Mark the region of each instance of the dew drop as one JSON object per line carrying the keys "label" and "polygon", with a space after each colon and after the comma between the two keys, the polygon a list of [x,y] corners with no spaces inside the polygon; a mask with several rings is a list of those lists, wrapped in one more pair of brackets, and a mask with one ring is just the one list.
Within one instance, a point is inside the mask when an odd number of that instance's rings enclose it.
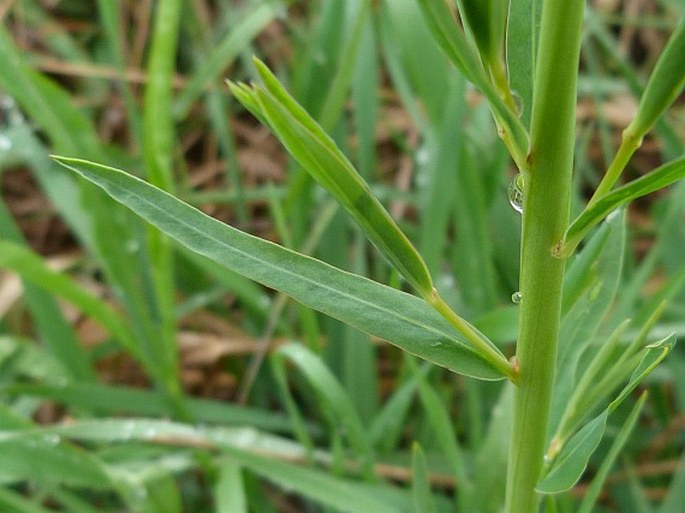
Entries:
{"label": "dew drop", "polygon": [[512,302],[517,305],[520,304],[521,300],[522,300],[522,296],[521,292],[517,291],[512,294],[511,299]]}
{"label": "dew drop", "polygon": [[511,205],[517,212],[522,213],[523,209],[524,187],[524,178],[522,173],[518,173],[511,182],[508,187],[508,198]]}
{"label": "dew drop", "polygon": [[12,146],[12,142],[7,136],[0,134],[0,151],[8,151]]}

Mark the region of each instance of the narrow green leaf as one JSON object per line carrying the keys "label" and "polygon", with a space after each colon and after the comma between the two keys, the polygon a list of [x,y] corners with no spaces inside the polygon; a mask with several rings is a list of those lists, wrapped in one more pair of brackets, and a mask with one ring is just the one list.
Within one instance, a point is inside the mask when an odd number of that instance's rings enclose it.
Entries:
{"label": "narrow green leaf", "polygon": [[[145,88],[143,115],[143,154],[148,180],[159,187],[170,192],[175,189],[173,170],[174,147],[176,138],[175,128],[171,114],[171,105],[173,90],[172,83],[175,66],[180,25],[182,0],[160,0],[155,12],[147,70],[149,78]],[[178,381],[178,348],[176,332],[175,303],[175,273],[171,242],[153,227],[148,227],[147,248],[150,262],[149,266],[154,296],[148,299],[154,304],[152,317],[156,317],[158,321],[154,327],[155,334],[148,338],[152,351],[151,359],[156,361],[156,376],[176,402],[180,402],[180,385]]]}
{"label": "narrow green leaf", "polygon": [[647,392],[642,394],[618,433],[607,455],[602,462],[580,505],[577,513],[592,513],[602,488],[611,469],[633,430],[641,412],[647,397]]}
{"label": "narrow green leaf", "polygon": [[[95,383],[82,384],[78,383],[56,384],[15,383],[10,385],[5,385],[0,388],[3,394],[14,396],[25,396],[47,399],[78,409],[85,409],[103,415],[128,415],[169,417],[173,413],[163,394],[157,391],[120,386],[111,386]],[[291,431],[291,425],[288,419],[281,414],[250,407],[241,407],[231,403],[198,398],[186,398],[185,405],[192,418],[199,422],[226,425],[246,425],[270,431],[287,433]],[[33,368],[38,368],[38,361],[34,356],[31,361]],[[51,376],[56,373],[51,368]]]}
{"label": "narrow green leaf", "polygon": [[312,176],[338,200],[364,231],[367,236],[423,297],[428,297],[433,291],[432,279],[424,262],[416,250],[372,192],[367,184],[332,140],[315,121],[288,93],[263,63],[256,61],[256,65],[266,89],[254,85],[251,91],[243,87],[233,86],[232,91],[239,90],[237,98],[241,101],[247,95],[251,96],[245,106],[252,111],[256,104],[262,116],[290,153]]}
{"label": "narrow green leaf", "polygon": [[5,432],[0,432],[0,481],[5,483],[29,480],[43,484],[50,483],[54,484],[59,483],[74,486],[102,489],[109,488],[111,483],[103,464],[85,450],[64,442],[58,436],[49,434],[36,434],[32,432]]}
{"label": "narrow green leaf", "polygon": [[453,64],[473,83],[480,86],[485,77],[477,56],[469,45],[465,35],[457,25],[452,12],[444,0],[420,0],[419,4],[437,43]]}
{"label": "narrow green leaf", "polygon": [[236,20],[231,30],[227,32],[225,36],[212,47],[212,51],[207,55],[181,92],[174,106],[174,113],[177,118],[185,117],[190,108],[208,85],[212,83],[252,41],[275,17],[279,9],[283,8],[279,2],[272,1],[254,3]]}
{"label": "narrow green leaf", "polygon": [[655,343],[648,345],[645,349],[644,354],[638,365],[631,375],[629,382],[610,405],[610,409],[614,409],[618,407],[625,398],[654,370],[664,359],[673,348],[677,340],[673,333],[665,338]]}
{"label": "narrow green leaf", "polygon": [[505,500],[505,496],[507,473],[507,462],[511,435],[510,431],[513,414],[514,402],[513,398],[514,388],[513,384],[507,384],[502,388],[498,397],[491,410],[491,414],[484,440],[478,448],[474,463],[474,489],[471,510],[477,510],[481,513],[501,513]]}
{"label": "narrow green leaf", "polygon": [[220,466],[218,479],[215,486],[216,508],[216,513],[248,513],[247,499],[245,493],[241,467],[231,460],[225,462]]}
{"label": "narrow green leaf", "polygon": [[63,382],[69,379],[69,376],[61,364],[50,353],[31,341],[13,337],[0,335],[0,367],[4,379],[12,375],[16,381],[36,381]]}
{"label": "narrow green leaf", "polygon": [[[96,380],[96,375],[90,364],[88,357],[77,339],[75,332],[71,325],[66,319],[57,302],[53,296],[30,282],[24,280],[24,298],[31,312],[35,326],[36,335],[46,346],[50,348],[51,352],[69,372],[74,379],[93,382]],[[0,199],[0,239],[7,239],[22,246],[26,246],[24,239],[4,203]]]}
{"label": "narrow green leaf", "polygon": [[429,476],[425,456],[418,443],[414,443],[412,449],[412,485],[414,504],[414,513],[435,513],[435,506],[432,497]]}
{"label": "narrow green leaf", "polygon": [[24,62],[23,58],[3,24],[0,28],[0,69],[4,70],[0,75],[0,87],[14,98],[28,113],[33,121],[41,126],[47,133],[56,147],[64,153],[89,155],[92,159],[98,145],[97,135],[91,122],[80,110],[76,109],[70,97],[66,92],[45,76],[32,69]]}
{"label": "narrow green leaf", "polygon": [[627,133],[636,138],[641,138],[678,96],[685,86],[685,17],[680,22],[660,56],[641,97],[637,112],[635,117],[626,130]]}
{"label": "narrow green leaf", "polygon": [[460,510],[464,510],[465,506],[469,503],[473,490],[473,484],[466,468],[464,454],[459,442],[454,435],[454,427],[445,403],[435,390],[421,373],[415,361],[409,359],[410,366],[418,382],[418,390],[422,405],[426,413],[429,425],[438,446],[445,455],[460,486],[460,492],[457,496],[457,503]]}
{"label": "narrow green leaf", "polygon": [[[589,202],[590,206],[608,194],[625,168],[633,154],[642,144],[642,140],[644,136],[679,95],[685,85],[685,66],[683,66],[683,55],[685,51],[685,18],[683,18],[670,39],[664,50],[660,55],[656,65],[642,94],[635,117],[623,132],[620,145],[603,178]],[[683,146],[678,141],[676,145]]]}
{"label": "narrow green leaf", "polygon": [[[279,460],[299,460],[305,455],[302,447],[289,440],[273,436],[248,428],[207,428],[172,422],[141,419],[107,419],[83,421],[44,429],[44,433],[84,441],[106,443],[140,441],[182,447],[200,447],[208,449],[225,451],[232,462],[290,491],[345,512],[364,513],[407,513],[411,510],[409,493],[393,493],[386,485],[371,485],[333,477],[328,472],[303,467]],[[329,458],[324,455],[322,462],[329,462]]]}
{"label": "narrow green leaf", "polygon": [[242,451],[227,449],[228,455],[247,469],[285,489],[299,494],[341,512],[350,513],[408,513],[410,509],[410,497],[405,497],[404,506],[385,500],[383,492],[387,488],[380,486],[370,486],[349,480],[335,477],[329,473],[275,460],[267,457]]}
{"label": "narrow green leaf", "polygon": [[[527,131],[518,118],[515,105],[507,105],[480,64],[477,56],[468,43],[464,34],[457,25],[452,13],[446,4],[445,0],[420,0],[419,4],[436,41],[447,57],[487,98],[494,116],[500,129],[500,134],[512,157],[521,171],[527,169],[528,165],[526,159],[529,149],[529,137]],[[506,95],[510,95],[508,84],[502,84]]]}
{"label": "narrow green leaf", "polygon": [[507,62],[512,92],[517,95],[521,103],[521,116],[524,126],[528,126],[530,122],[532,106],[534,72],[540,12],[540,0],[517,0],[510,3],[509,19],[507,33]]}
{"label": "narrow green leaf", "polygon": [[148,68],[149,80],[145,87],[144,134],[144,154],[148,177],[150,182],[166,190],[174,190],[172,164],[174,140],[174,125],[171,114],[172,82],[176,58],[182,0],[162,0],[158,4],[154,19]]}
{"label": "narrow green leaf", "polygon": [[501,379],[504,375],[484,360],[454,328],[421,299],[361,277],[347,273],[319,261],[241,232],[214,219],[143,181],[122,171],[80,160],[58,157],[57,161],[101,187],[114,198],[185,246],[227,268],[274,289],[284,292],[303,304],[340,320],[370,334],[378,336],[420,357],[459,373],[483,379]]}
{"label": "narrow green leaf", "polygon": [[557,456],[549,470],[536,488],[538,492],[546,494],[560,493],[571,488],[580,478],[586,467],[590,457],[600,443],[606,426],[609,410],[607,409],[587,424],[566,443],[561,451]]}
{"label": "narrow green leaf", "polygon": [[588,460],[599,444],[605,430],[608,415],[619,406],[638,385],[667,355],[675,344],[675,335],[669,335],[668,337],[647,347],[642,358],[633,373],[628,383],[618,395],[602,413],[589,422],[567,441],[553,460],[549,468],[544,474],[536,489],[541,493],[558,493],[570,489],[578,480],[586,468]]}
{"label": "narrow green leaf", "polygon": [[492,64],[501,59],[504,48],[504,42],[509,0],[462,0],[460,4],[462,8],[462,18],[468,25],[484,61]]}
{"label": "narrow green leaf", "polygon": [[571,254],[592,228],[612,212],[629,202],[668,186],[685,177],[685,156],[665,164],[643,176],[630,182],[599,198],[590,204],[572,223],[567,230],[563,240],[553,250],[553,254],[559,258],[566,258]]}
{"label": "narrow green leaf", "polygon": [[373,479],[373,466],[375,458],[368,434],[360,418],[348,393],[321,360],[302,345],[294,344],[289,344],[279,348],[275,354],[276,359],[286,359],[292,363],[306,379],[308,383],[315,391],[316,395],[334,416],[331,420],[342,428],[356,454],[361,460],[362,470],[365,474],[367,479]]}
{"label": "narrow green leaf", "polygon": [[550,422],[550,432],[555,432],[573,394],[578,380],[579,364],[583,354],[595,338],[604,318],[609,312],[618,292],[625,251],[626,237],[626,215],[622,211],[620,215],[612,216],[594,233],[583,249],[574,259],[569,267],[564,283],[566,313],[562,319],[557,360],[557,370]]}
{"label": "narrow green leaf", "polygon": [[[400,385],[395,387],[391,395],[385,402],[380,410],[376,415],[369,427],[369,435],[373,445],[381,452],[388,452],[397,447],[402,437],[408,421],[408,415],[417,387],[417,378],[409,377]],[[424,375],[430,370],[431,366],[424,363],[419,371]],[[404,359],[411,358],[406,354]]]}
{"label": "narrow green leaf", "polygon": [[685,452],[681,458],[681,459],[677,470],[671,481],[667,494],[658,510],[658,513],[678,513],[682,510],[685,499]]}
{"label": "narrow green leaf", "polygon": [[134,511],[142,513],[182,513],[183,506],[179,487],[170,472],[165,472],[161,475],[155,475],[152,479],[148,478],[142,484],[145,490],[143,502],[141,499],[141,494],[136,495],[135,492],[129,500],[130,508]]}
{"label": "narrow green leaf", "polygon": [[65,275],[50,269],[40,257],[28,249],[8,241],[0,241],[0,267],[12,270],[18,274],[24,279],[56,295],[61,296],[74,304],[82,311],[92,317],[104,326],[123,345],[135,355],[141,356],[139,349],[132,340],[128,328],[119,315],[100,299],[88,292]]}

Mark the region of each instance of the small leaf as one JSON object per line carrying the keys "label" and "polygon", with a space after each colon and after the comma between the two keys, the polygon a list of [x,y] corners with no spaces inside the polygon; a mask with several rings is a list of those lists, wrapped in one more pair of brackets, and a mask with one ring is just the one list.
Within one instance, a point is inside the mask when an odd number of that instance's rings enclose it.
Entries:
{"label": "small leaf", "polygon": [[563,241],[553,249],[553,254],[559,258],[565,258],[569,256],[594,226],[615,210],[633,200],[651,193],[668,186],[685,177],[685,156],[661,166],[647,174],[626,184],[599,198],[584,210],[573,222],[567,230]]}
{"label": "small leaf", "polygon": [[673,334],[660,341],[648,346],[640,362],[635,369],[628,383],[613,402],[599,415],[589,422],[565,443],[538,484],[537,489],[540,493],[557,493],[568,490],[578,481],[585,469],[590,457],[601,441],[606,425],[608,415],[619,406],[638,385],[667,355],[675,344],[675,338]]}
{"label": "small leaf", "polygon": [[590,457],[600,443],[606,426],[609,410],[607,409],[587,424],[567,442],[554,460],[550,468],[536,488],[538,492],[546,494],[560,493],[569,489],[579,480],[586,467]]}
{"label": "small leaf", "polygon": [[237,98],[241,101],[246,100],[245,106],[252,111],[257,110],[284,145],[288,151],[316,181],[329,191],[354,219],[377,248],[423,297],[429,296],[433,289],[432,280],[425,263],[411,243],[371,191],[367,184],[332,140],[315,121],[288,93],[264,64],[256,59],[255,63],[266,89],[255,85],[250,92],[244,87],[238,89]]}
{"label": "small leaf", "polygon": [[184,246],[231,270],[269,287],[286,293],[304,305],[322,312],[370,334],[378,336],[409,352],[456,372],[483,379],[494,380],[504,378],[503,373],[492,366],[444,319],[421,299],[361,277],[340,270],[322,262],[237,230],[214,219],[163,191],[137,178],[122,171],[81,160],[55,157],[58,162],[104,189],[107,193]]}
{"label": "small leaf", "polygon": [[678,96],[685,85],[685,19],[682,19],[663,50],[651,75],[647,85],[641,97],[637,112],[635,117],[626,130],[627,133],[637,138],[641,138]]}
{"label": "small leaf", "polygon": [[609,406],[612,410],[616,409],[621,403],[663,360],[673,348],[677,340],[674,333],[663,339],[646,347],[645,352],[640,362],[632,374],[629,382]]}
{"label": "small leaf", "polygon": [[597,473],[589,487],[578,510],[578,513],[591,513],[594,507],[602,487],[615,461],[633,430],[641,412],[648,394],[644,392],[631,411],[630,415],[621,427],[607,455],[602,462]]}
{"label": "small leaf", "polygon": [[412,449],[412,462],[413,478],[412,485],[414,504],[414,509],[415,513],[435,513],[435,506],[432,497],[429,477],[426,463],[425,456],[418,443],[414,442]]}

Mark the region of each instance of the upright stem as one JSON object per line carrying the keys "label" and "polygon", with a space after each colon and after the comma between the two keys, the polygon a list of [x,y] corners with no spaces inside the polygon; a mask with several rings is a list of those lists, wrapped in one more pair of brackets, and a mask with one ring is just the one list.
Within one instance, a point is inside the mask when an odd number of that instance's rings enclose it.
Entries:
{"label": "upright stem", "polygon": [[556,241],[561,239],[568,224],[574,146],[576,91],[582,24],[585,0],[545,0],[543,4],[540,41],[536,71],[531,128],[531,150],[528,159],[530,166],[524,177],[524,200],[520,283],[522,296],[517,351],[520,373],[515,395],[515,404],[507,484],[507,513],[536,513],[540,503],[535,488],[543,465],[558,343],[564,261],[552,257],[551,250]]}

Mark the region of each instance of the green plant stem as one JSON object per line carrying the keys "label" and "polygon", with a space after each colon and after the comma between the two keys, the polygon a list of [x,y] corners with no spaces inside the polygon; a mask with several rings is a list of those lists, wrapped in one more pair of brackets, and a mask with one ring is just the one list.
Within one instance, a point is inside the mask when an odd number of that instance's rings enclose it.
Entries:
{"label": "green plant stem", "polygon": [[641,145],[643,136],[634,134],[629,126],[623,133],[621,144],[615,156],[596,190],[588,203],[588,207],[592,205],[600,198],[609,193],[634,153]]}
{"label": "green plant stem", "polygon": [[531,151],[528,157],[530,168],[525,180],[520,281],[522,295],[517,350],[519,381],[515,394],[514,415],[508,468],[506,513],[534,513],[538,511],[539,498],[535,490],[543,464],[555,371],[560,319],[564,262],[553,257],[550,249],[563,236],[568,224],[575,130],[576,85],[585,0],[544,1],[535,82],[531,128]]}

